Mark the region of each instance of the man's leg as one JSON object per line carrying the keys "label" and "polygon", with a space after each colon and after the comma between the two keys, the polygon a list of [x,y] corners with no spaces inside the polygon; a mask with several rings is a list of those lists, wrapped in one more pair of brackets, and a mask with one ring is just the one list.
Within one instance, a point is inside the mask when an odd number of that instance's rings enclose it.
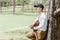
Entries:
{"label": "man's leg", "polygon": [[43,40],[44,36],[45,38],[46,32],[44,31],[38,30],[37,32],[38,40]]}
{"label": "man's leg", "polygon": [[35,35],[33,31],[32,31],[28,33],[27,36],[29,38],[33,40],[37,39],[35,37]]}

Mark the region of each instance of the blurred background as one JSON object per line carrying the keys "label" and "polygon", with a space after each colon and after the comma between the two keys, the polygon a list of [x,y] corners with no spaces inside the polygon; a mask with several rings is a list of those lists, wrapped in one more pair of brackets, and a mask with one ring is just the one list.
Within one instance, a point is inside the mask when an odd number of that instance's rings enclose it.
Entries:
{"label": "blurred background", "polygon": [[26,34],[30,31],[32,30],[29,28],[29,25],[33,24],[34,21],[38,15],[34,7],[34,5],[37,1],[37,3],[42,3],[43,4],[45,8],[44,7],[44,11],[47,15],[49,6],[49,0],[0,0],[0,40],[28,40],[30,39],[26,38]]}

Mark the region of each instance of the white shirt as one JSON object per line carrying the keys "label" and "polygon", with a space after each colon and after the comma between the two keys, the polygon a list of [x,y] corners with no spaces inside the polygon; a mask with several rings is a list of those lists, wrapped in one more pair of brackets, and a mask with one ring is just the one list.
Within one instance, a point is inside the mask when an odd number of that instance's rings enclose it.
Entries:
{"label": "white shirt", "polygon": [[45,13],[41,13],[41,16],[40,14],[38,18],[39,22],[39,26],[35,27],[34,26],[34,30],[38,30],[39,29],[43,31],[46,31],[47,29],[47,15]]}

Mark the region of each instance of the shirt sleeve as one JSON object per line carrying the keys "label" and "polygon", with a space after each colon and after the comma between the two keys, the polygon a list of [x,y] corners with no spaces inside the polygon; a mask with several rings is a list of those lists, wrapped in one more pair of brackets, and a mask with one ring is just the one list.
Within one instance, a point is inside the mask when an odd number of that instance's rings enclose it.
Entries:
{"label": "shirt sleeve", "polygon": [[39,21],[39,26],[35,27],[34,26],[34,30],[37,30],[44,26],[45,20],[46,22],[46,17],[42,17],[41,19],[39,18],[40,23]]}

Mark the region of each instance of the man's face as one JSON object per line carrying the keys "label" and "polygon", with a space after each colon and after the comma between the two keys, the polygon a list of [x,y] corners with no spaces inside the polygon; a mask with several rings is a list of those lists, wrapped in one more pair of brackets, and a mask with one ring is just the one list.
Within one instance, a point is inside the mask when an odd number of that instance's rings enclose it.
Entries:
{"label": "man's face", "polygon": [[42,10],[42,8],[40,7],[36,7],[36,10],[39,14]]}

